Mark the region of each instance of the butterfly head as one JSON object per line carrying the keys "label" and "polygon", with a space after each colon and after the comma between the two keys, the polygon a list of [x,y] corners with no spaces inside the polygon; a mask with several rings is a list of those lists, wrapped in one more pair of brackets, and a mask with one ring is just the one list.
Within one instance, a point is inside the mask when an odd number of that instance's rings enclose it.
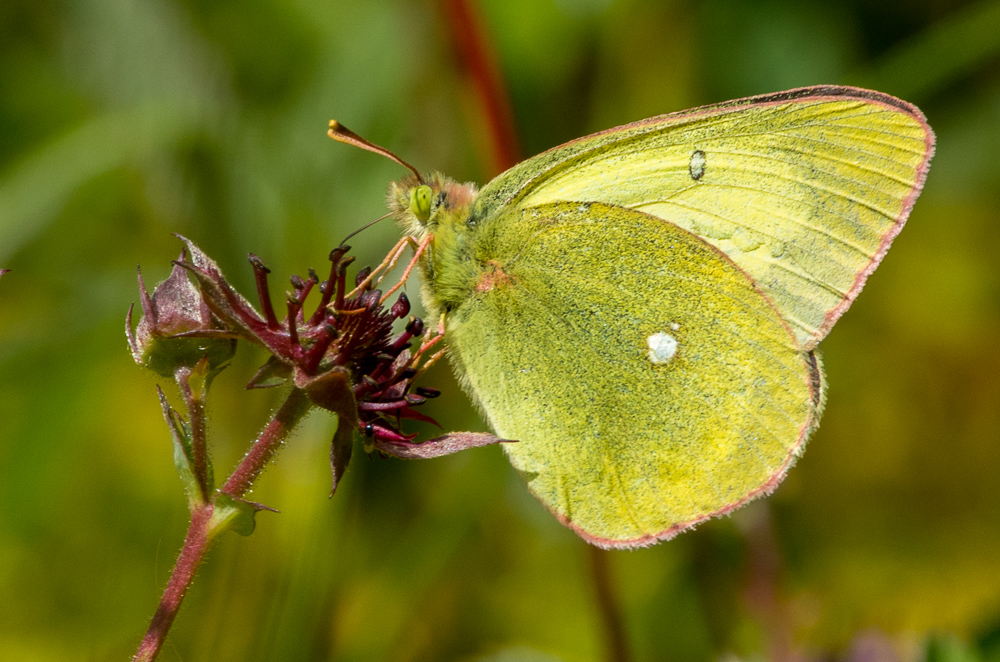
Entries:
{"label": "butterfly head", "polygon": [[476,185],[469,183],[459,183],[438,173],[434,173],[420,181],[414,176],[408,177],[391,185],[388,197],[388,205],[394,216],[408,234],[419,240],[443,226],[464,222],[469,216],[476,193]]}

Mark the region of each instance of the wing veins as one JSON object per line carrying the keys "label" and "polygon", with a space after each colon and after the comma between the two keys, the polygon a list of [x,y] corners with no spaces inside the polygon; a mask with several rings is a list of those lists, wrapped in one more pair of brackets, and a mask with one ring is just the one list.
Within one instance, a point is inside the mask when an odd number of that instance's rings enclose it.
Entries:
{"label": "wing veins", "polygon": [[[794,243],[779,238],[767,232],[702,208],[686,205],[681,202],[668,199],[642,203],[639,208],[657,204],[672,205],[693,212],[704,214],[720,220],[725,221],[768,237],[780,244]],[[827,237],[863,255],[867,260],[871,259],[872,255],[860,247],[820,227],[811,225],[791,217],[780,216],[784,219],[802,228]],[[642,212],[660,218],[660,216],[651,212]],[[672,223],[669,219],[662,219]],[[724,186],[718,184],[712,186]]]}

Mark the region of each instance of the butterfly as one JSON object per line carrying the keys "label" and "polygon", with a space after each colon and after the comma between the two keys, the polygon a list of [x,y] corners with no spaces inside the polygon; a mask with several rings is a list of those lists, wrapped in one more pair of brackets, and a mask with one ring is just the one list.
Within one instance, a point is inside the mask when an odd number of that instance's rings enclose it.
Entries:
{"label": "butterfly", "polygon": [[803,449],[823,410],[826,384],[817,345],[850,306],[904,224],[923,185],[934,148],[934,135],[918,108],[883,93],[848,87],[823,86],[788,90],[650,118],[574,140],[518,164],[478,189],[437,174],[415,174],[391,186],[388,205],[406,233],[424,248],[418,258],[425,307],[442,322],[454,372],[498,436],[518,441],[502,446],[531,491],[564,523],[592,544],[612,548],[638,547],[664,540],[774,490]]}

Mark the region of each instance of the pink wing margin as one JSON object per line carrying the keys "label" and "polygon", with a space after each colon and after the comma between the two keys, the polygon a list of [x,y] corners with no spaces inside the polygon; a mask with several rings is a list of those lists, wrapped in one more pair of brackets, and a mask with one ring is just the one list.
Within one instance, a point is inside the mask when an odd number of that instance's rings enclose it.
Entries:
{"label": "pink wing margin", "polygon": [[[518,166],[496,178],[498,196],[493,198],[494,203],[508,204],[529,191],[557,166],[587,151],[587,144],[593,139],[613,132],[628,140],[645,132],[641,129],[681,124],[688,120],[738,111],[746,106],[777,105],[794,101],[813,101],[855,99],[901,111],[916,120],[924,132],[924,151],[922,160],[916,169],[914,183],[891,227],[883,234],[878,250],[865,267],[859,271],[851,287],[841,302],[827,313],[811,344],[803,348],[807,353],[818,344],[857,297],[869,276],[877,268],[904,225],[923,187],[935,149],[935,136],[924,115],[916,106],[887,94],[871,90],[845,86],[813,86],[769,94],[754,96],[655,117],[624,125],[579,138],[549,150],[532,159],[549,160],[548,167],[534,177],[519,180]],[[608,549],[628,549],[645,547],[671,539],[707,520],[726,515],[758,497],[769,495],[775,490],[802,452],[810,434],[817,424],[822,408],[818,408],[801,429],[799,437],[780,467],[758,487],[739,499],[713,512],[673,525],[666,530],[632,539],[620,540],[597,537],[582,529],[562,514],[552,511],[558,520],[591,544]],[[814,394],[818,399],[822,379],[819,366],[813,358]],[[489,190],[482,191],[489,199]]]}
{"label": "pink wing margin", "polygon": [[[813,338],[803,349],[811,350],[827,335],[835,323],[857,297],[869,276],[878,266],[904,225],[923,187],[935,148],[935,136],[924,115],[916,106],[887,94],[871,90],[846,86],[814,86],[749,97],[653,117],[599,132],[570,141],[532,158],[528,162],[549,161],[547,167],[532,177],[519,180],[519,165],[495,179],[505,205],[526,194],[546,179],[559,166],[584,154],[589,150],[589,144],[596,138],[616,133],[623,140],[629,140],[649,131],[680,125],[691,120],[739,111],[749,106],[772,106],[798,101],[835,101],[854,99],[900,111],[916,120],[924,132],[924,147],[923,159],[916,169],[914,184],[893,224],[882,237],[878,250],[865,267],[860,270],[842,301],[828,312]],[[489,199],[493,182],[480,194]]]}
{"label": "pink wing margin", "polygon": [[[770,495],[784,479],[788,471],[805,450],[805,446],[811,434],[818,426],[824,403],[825,380],[819,359],[813,351],[806,351],[802,355],[810,375],[810,393],[813,404],[811,414],[801,427],[795,444],[791,447],[781,465],[760,485],[739,499],[726,505],[715,511],[675,524],[663,531],[629,539],[620,540],[595,536],[578,526],[570,519],[555,510],[544,500],[533,494],[553,515],[558,521],[589,543],[605,549],[633,549],[647,547],[670,539],[711,519],[724,516],[757,498]],[[795,336],[786,322],[785,327],[791,337]],[[728,260],[728,256],[720,252],[720,256]],[[762,291],[761,296],[770,302]]]}

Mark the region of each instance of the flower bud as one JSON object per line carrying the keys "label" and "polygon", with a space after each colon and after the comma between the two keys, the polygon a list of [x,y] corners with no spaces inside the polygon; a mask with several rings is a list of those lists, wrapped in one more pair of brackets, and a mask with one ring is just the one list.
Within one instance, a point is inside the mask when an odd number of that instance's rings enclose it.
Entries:
{"label": "flower bud", "polygon": [[127,317],[126,334],[136,364],[149,368],[159,375],[172,378],[179,367],[193,368],[203,357],[208,357],[208,370],[210,374],[224,367],[231,359],[235,351],[236,341],[217,325],[199,290],[192,284],[183,268],[175,265],[169,277],[158,285],[150,297],[140,272],[138,278],[143,315],[133,332],[131,320],[131,308]]}

